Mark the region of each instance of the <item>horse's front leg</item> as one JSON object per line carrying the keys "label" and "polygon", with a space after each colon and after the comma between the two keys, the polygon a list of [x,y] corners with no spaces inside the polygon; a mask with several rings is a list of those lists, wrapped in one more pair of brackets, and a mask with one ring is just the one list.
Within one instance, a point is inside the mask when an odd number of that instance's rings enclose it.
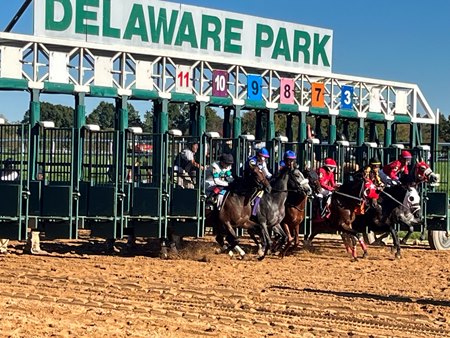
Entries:
{"label": "horse's front leg", "polygon": [[263,260],[267,254],[269,249],[272,245],[272,242],[268,231],[267,224],[263,223],[264,224],[260,224],[262,234],[263,250],[263,255],[258,257],[259,260]]}
{"label": "horse's front leg", "polygon": [[402,258],[401,257],[401,250],[400,243],[397,232],[392,225],[391,227],[390,225],[390,233],[393,239],[393,246],[392,250],[395,251],[395,257],[398,259]]}
{"label": "horse's front leg", "polygon": [[[256,236],[256,229],[254,228],[250,228],[246,230],[248,231],[247,232],[256,245],[258,249],[258,256],[262,256],[263,254],[262,244],[259,241]],[[262,240],[262,235],[261,231],[258,235],[260,236],[261,240]]]}

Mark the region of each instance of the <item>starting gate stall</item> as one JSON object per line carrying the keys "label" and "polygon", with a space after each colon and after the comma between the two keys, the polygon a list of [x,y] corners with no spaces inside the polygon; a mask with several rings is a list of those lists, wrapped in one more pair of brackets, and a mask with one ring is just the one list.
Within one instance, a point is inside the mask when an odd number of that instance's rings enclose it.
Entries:
{"label": "starting gate stall", "polygon": [[442,250],[446,250],[450,249],[450,220],[449,209],[450,203],[449,199],[450,175],[450,152],[447,144],[439,144],[439,148],[434,151],[426,148],[416,149],[416,155],[423,159],[431,158],[432,170],[439,175],[439,182],[431,185],[428,189],[425,189],[424,197],[423,212],[426,228],[428,231],[428,240],[432,249]]}
{"label": "starting gate stall", "polygon": [[167,237],[167,190],[165,181],[168,177],[166,162],[167,135],[143,133],[141,128],[137,127],[130,127],[126,135],[127,152],[126,181],[130,188],[129,195],[129,205],[125,228],[130,228],[135,236],[140,237],[152,237],[163,238]]}
{"label": "starting gate stall", "polygon": [[82,137],[83,146],[81,163],[82,173],[82,179],[80,183],[80,188],[82,205],[86,206],[84,218],[87,226],[91,231],[91,236],[110,239],[121,238],[123,234],[123,207],[125,198],[124,187],[124,179],[123,170],[119,164],[119,132],[115,131],[104,131],[96,126],[87,125],[83,130]]}
{"label": "starting gate stall", "polygon": [[73,175],[74,171],[73,156],[73,151],[74,141],[72,128],[54,128],[54,123],[47,121],[40,122],[39,135],[37,165],[43,180],[41,188],[39,226],[44,231],[47,238],[66,238],[68,239],[77,238],[77,229],[76,208],[74,208],[74,201],[77,197],[73,189]]}
{"label": "starting gate stall", "polygon": [[0,238],[23,240],[27,237],[28,209],[28,151],[29,129],[27,125],[18,124],[14,125],[4,124],[1,118],[0,129],[0,162],[3,166],[0,170],[0,196],[2,196],[2,201],[0,204]]}
{"label": "starting gate stall", "polygon": [[[171,175],[169,194],[169,229],[179,236],[188,236],[201,237],[204,235],[205,205],[206,198],[204,182],[205,180],[205,172],[202,168],[206,166],[206,155],[205,151],[206,141],[206,136],[201,137],[189,136],[182,136],[180,131],[176,130],[171,130],[168,134],[168,147],[167,170]],[[193,144],[198,144],[195,161],[200,165],[200,168],[193,167],[182,158],[181,153],[183,150],[191,148]]]}

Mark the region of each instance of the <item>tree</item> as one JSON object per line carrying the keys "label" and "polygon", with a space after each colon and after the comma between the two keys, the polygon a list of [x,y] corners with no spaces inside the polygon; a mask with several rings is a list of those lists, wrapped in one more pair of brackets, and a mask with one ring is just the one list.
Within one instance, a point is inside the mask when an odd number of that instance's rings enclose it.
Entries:
{"label": "tree", "polygon": [[[41,102],[40,111],[40,121],[52,121],[55,123],[55,127],[60,127],[67,128],[73,126],[73,119],[74,109],[71,107],[60,105],[61,104],[56,105],[46,102]],[[29,121],[30,112],[31,111],[27,110],[21,123],[28,123]]]}
{"label": "tree", "polygon": [[217,114],[216,110],[211,108],[212,107],[207,107],[205,112],[206,118],[206,130],[209,131],[217,132],[223,135],[223,124],[224,120],[219,116]]}
{"label": "tree", "polygon": [[115,108],[113,104],[102,101],[88,116],[86,122],[89,124],[95,124],[99,125],[103,129],[113,129],[114,127]]}
{"label": "tree", "polygon": [[[114,124],[116,108],[113,104],[102,101],[87,117],[86,123],[91,124],[95,124],[99,125],[103,129],[114,129]],[[128,103],[127,107],[128,109],[128,122],[129,126],[143,127],[143,125],[138,112],[132,104]]]}
{"label": "tree", "polygon": [[152,133],[153,131],[153,111],[146,111],[144,115],[143,128],[144,132],[148,133]]}

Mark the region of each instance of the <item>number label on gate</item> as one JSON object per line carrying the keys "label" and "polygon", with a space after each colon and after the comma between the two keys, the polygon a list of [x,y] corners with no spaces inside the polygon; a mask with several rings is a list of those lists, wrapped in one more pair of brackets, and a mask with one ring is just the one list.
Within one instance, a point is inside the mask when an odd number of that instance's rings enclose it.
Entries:
{"label": "number label on gate", "polygon": [[249,100],[261,101],[262,99],[262,77],[258,75],[248,75],[247,82],[247,96]]}
{"label": "number label on gate", "polygon": [[176,92],[191,94],[192,92],[192,83],[191,68],[188,66],[182,65],[178,65],[176,69]]}
{"label": "number label on gate", "polygon": [[222,97],[226,97],[228,94],[228,72],[223,70],[214,70],[212,76],[212,94],[213,96]]}
{"label": "number label on gate", "polygon": [[281,78],[280,85],[280,103],[285,104],[293,104],[295,99],[294,94],[294,90],[295,86],[294,81],[293,79],[285,78]]}
{"label": "number label on gate", "polygon": [[341,90],[341,109],[343,109],[352,110],[353,106],[353,97],[354,87],[350,86],[344,85]]}
{"label": "number label on gate", "polygon": [[311,106],[314,107],[322,108],[325,106],[324,101],[324,84],[322,83],[312,83],[311,92]]}

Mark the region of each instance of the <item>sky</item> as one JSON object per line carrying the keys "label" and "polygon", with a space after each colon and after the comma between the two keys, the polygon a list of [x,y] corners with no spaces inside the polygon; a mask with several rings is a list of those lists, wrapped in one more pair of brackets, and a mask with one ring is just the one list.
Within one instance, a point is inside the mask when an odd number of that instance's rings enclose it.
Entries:
{"label": "sky", "polygon": [[[376,0],[345,1],[325,0],[318,1],[304,0],[225,0],[221,1],[203,0],[171,1],[172,2],[211,8],[329,29],[333,30],[333,73],[411,83],[417,84],[433,110],[438,109],[447,116],[450,112],[450,0],[411,1],[403,0]],[[28,95],[21,93],[0,93],[0,112],[10,121],[20,121],[28,107]],[[0,15],[0,29],[4,29],[25,0],[2,1]],[[32,5],[12,31],[16,33],[32,34]],[[42,99],[56,104],[59,103],[73,106],[73,100],[66,96],[44,95]],[[87,102],[88,113],[97,105],[98,101],[92,99]],[[136,107],[143,115],[146,106]]]}

